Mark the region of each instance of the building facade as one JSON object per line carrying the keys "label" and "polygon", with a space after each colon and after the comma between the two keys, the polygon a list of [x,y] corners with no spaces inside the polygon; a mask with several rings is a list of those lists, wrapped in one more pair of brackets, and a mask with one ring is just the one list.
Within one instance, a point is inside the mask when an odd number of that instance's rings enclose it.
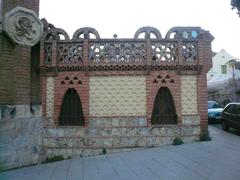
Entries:
{"label": "building facade", "polygon": [[[81,28],[76,31],[71,39],[63,29],[56,27],[43,19],[40,24],[36,18],[36,23],[32,27],[40,30],[42,25],[43,31],[39,41],[23,41],[28,46],[19,44],[7,31],[0,34],[1,42],[1,81],[0,97],[1,107],[1,124],[0,128],[2,149],[1,159],[8,168],[25,165],[42,161],[47,157],[62,155],[66,157],[76,157],[121,151],[125,150],[158,146],[165,144],[171,144],[174,138],[180,138],[187,142],[198,140],[200,136],[208,134],[207,107],[207,80],[206,75],[212,64],[211,59],[211,42],[213,38],[209,32],[197,27],[175,27],[169,30],[164,38],[157,28],[149,27],[143,27],[137,30],[133,38],[125,39],[102,39],[95,28]],[[7,12],[11,11],[8,15],[9,18],[20,11],[29,15],[34,19],[32,14],[24,9],[11,10],[9,1],[3,1],[4,19]],[[38,1],[34,1],[30,7],[27,0],[21,0],[18,5],[34,10],[38,15]],[[5,77],[11,77],[9,82]],[[139,38],[143,34],[145,38]]]}
{"label": "building facade", "polygon": [[212,61],[212,67],[207,74],[207,79],[209,80],[214,77],[221,75],[225,75],[232,72],[232,68],[228,65],[228,62],[233,59],[234,59],[226,50],[222,49],[220,51],[213,56]]}

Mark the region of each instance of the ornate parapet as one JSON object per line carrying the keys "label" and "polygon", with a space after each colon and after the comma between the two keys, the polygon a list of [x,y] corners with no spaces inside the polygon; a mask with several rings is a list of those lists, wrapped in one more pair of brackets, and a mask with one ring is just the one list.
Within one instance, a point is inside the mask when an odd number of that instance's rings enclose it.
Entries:
{"label": "ornate parapet", "polygon": [[40,39],[43,33],[43,25],[36,14],[31,10],[21,7],[16,7],[4,15],[3,22],[3,29],[13,42],[17,43],[18,44],[28,46],[32,46],[39,42]]}
{"label": "ornate parapet", "polygon": [[199,72],[206,63],[201,60],[200,55],[202,43],[200,42],[210,42],[214,39],[209,32],[204,30],[199,27],[175,27],[170,29],[164,39],[158,29],[151,27],[143,27],[137,30],[133,39],[101,39],[99,34],[96,29],[87,27],[78,29],[74,34],[72,39],[70,39],[67,33],[63,30],[55,27],[44,19],[43,21],[45,31],[42,40],[42,49],[41,68],[45,71],[64,71],[81,70],[85,71],[130,70],[175,70],[186,75],[187,70],[191,74],[199,73]]}

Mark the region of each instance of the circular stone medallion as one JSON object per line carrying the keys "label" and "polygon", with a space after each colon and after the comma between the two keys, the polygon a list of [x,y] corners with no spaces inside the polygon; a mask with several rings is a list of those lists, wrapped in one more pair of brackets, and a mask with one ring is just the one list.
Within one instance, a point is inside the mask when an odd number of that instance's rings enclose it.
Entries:
{"label": "circular stone medallion", "polygon": [[21,45],[32,46],[36,44],[40,39],[43,33],[43,25],[42,23],[36,14],[31,10],[21,7],[17,7],[5,14],[4,18],[3,29],[14,42]]}

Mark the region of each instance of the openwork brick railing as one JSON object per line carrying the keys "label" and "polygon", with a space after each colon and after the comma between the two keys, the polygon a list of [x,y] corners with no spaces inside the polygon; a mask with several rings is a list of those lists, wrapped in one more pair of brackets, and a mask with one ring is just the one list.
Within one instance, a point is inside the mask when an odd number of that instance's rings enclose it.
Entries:
{"label": "openwork brick railing", "polygon": [[[48,24],[46,20],[42,20],[45,25],[45,34],[41,42],[42,52],[41,67],[49,69],[58,68],[58,69],[76,67],[74,68],[85,70],[99,70],[103,67],[103,70],[108,70],[108,66],[112,70],[121,69],[122,65],[130,69],[138,67],[142,67],[140,70],[149,68],[158,69],[157,66],[162,68],[171,66],[178,70],[180,66],[188,70],[197,70],[201,64],[199,60],[199,49],[201,45],[201,41],[207,38],[211,37],[210,33],[198,27],[178,27],[170,29],[164,39],[156,28],[150,27],[139,28],[132,39],[119,39],[115,38],[111,39],[101,39],[97,31],[92,28],[81,28],[76,31],[71,40],[66,32],[62,29],[56,28],[51,24]],[[143,33],[144,37],[140,38]],[[93,36],[96,38],[89,38]]]}

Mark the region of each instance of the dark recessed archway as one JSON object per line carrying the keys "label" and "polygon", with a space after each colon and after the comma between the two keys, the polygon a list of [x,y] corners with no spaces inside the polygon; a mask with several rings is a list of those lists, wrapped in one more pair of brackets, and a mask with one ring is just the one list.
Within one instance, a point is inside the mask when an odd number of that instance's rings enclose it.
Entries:
{"label": "dark recessed archway", "polygon": [[74,88],[69,88],[66,92],[63,99],[61,107],[61,110],[59,120],[59,125],[64,125],[79,126],[83,126],[84,124],[84,118],[83,113],[82,106],[80,98],[78,94]]}
{"label": "dark recessed archway", "polygon": [[171,93],[168,87],[161,87],[158,91],[156,96],[155,99],[152,113],[151,120],[151,124],[153,125],[172,124],[177,124],[177,116],[174,101]]}

